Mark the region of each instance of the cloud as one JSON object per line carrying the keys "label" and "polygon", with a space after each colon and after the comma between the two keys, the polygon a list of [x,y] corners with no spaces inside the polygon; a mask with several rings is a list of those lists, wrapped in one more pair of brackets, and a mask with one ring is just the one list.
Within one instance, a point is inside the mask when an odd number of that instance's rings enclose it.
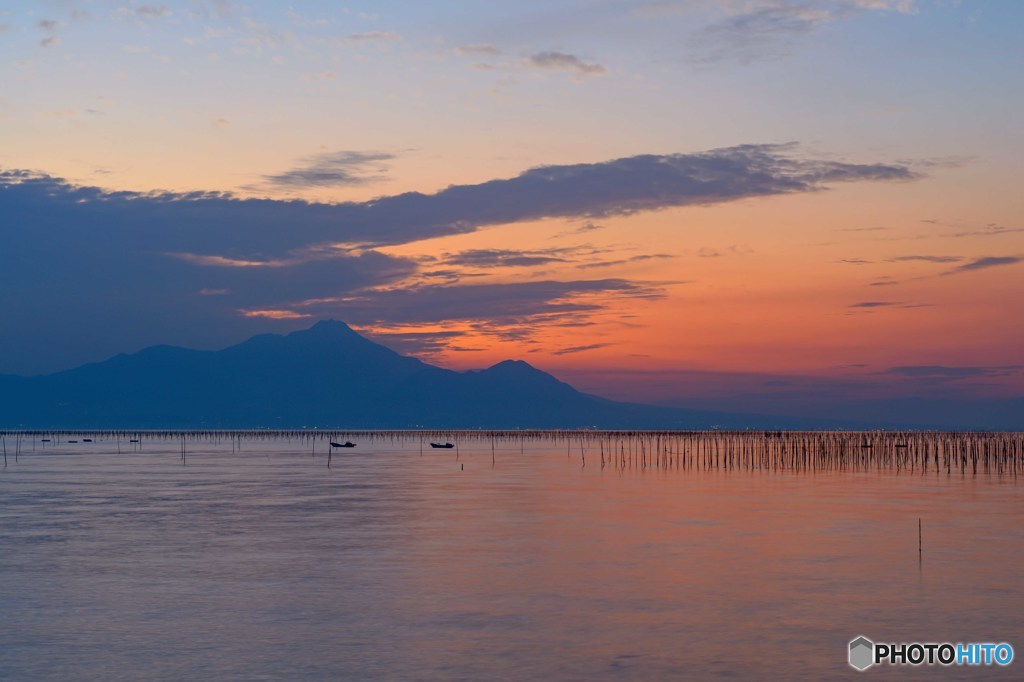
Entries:
{"label": "cloud", "polygon": [[856,310],[858,309],[868,313],[871,309],[887,308],[894,308],[909,309],[934,307],[934,304],[924,303],[911,303],[900,301],[865,301],[851,304],[847,308]]}
{"label": "cloud", "polygon": [[463,56],[496,56],[501,54],[500,50],[490,44],[471,44],[458,47],[455,50],[456,54]]}
{"label": "cloud", "polygon": [[[982,229],[965,231],[943,235],[948,237],[959,238],[981,236],[989,237],[990,236],[1000,236],[1006,234],[1010,234],[1024,232],[1024,228],[1013,228],[995,224],[989,224]],[[937,221],[923,221],[932,223],[937,225]]]}
{"label": "cloud", "polygon": [[233,18],[239,14],[239,8],[233,0],[193,0],[192,5],[192,14],[202,19],[228,20]]}
{"label": "cloud", "polygon": [[359,185],[382,179],[387,167],[384,163],[395,158],[394,154],[378,152],[339,151],[323,153],[303,158],[303,164],[279,174],[263,175],[263,181],[267,185],[279,188],[298,189],[344,185]]}
{"label": "cloud", "polygon": [[1024,260],[1024,258],[1017,256],[991,256],[976,259],[958,266],[942,274],[945,275],[951,275],[980,270],[998,266],[1019,264]]}
{"label": "cloud", "polygon": [[860,258],[848,258],[844,259],[841,259],[835,262],[847,264],[862,265],[868,264],[872,264],[874,262],[872,261]]}
{"label": "cloud", "polygon": [[1024,369],[1024,365],[969,366],[916,365],[918,366],[898,366],[892,367],[879,374],[891,375],[924,380],[932,382],[943,382],[967,379],[1008,376],[1016,373]]}
{"label": "cloud", "polygon": [[551,236],[552,239],[581,234],[602,230],[607,228],[605,226],[589,221],[573,229],[561,231]]}
{"label": "cloud", "polygon": [[562,355],[573,354],[603,348],[613,344],[608,343],[592,343],[594,344],[583,345],[564,348],[552,352],[553,355]]}
{"label": "cloud", "polygon": [[50,36],[41,40],[39,44],[41,48],[46,48],[58,45],[60,42],[60,38],[57,36]]}
{"label": "cloud", "polygon": [[171,10],[165,5],[161,4],[162,5],[141,5],[135,9],[136,14],[151,18],[156,18],[168,16],[172,14]]}
{"label": "cloud", "polygon": [[381,331],[370,329],[365,329],[361,331],[374,340],[400,353],[420,357],[427,357],[434,356],[444,351],[471,352],[478,352],[486,349],[462,345],[457,342],[467,335],[465,331],[436,331],[420,332],[398,331]]}
{"label": "cloud", "polygon": [[[237,341],[240,337],[288,322],[264,311],[347,317],[347,310],[363,321],[417,319],[525,320],[531,325],[584,323],[590,313],[604,311],[608,300],[661,295],[659,286],[622,280],[496,284],[408,286],[424,266],[415,259],[381,253],[377,247],[472,232],[483,227],[552,218],[593,220],[673,207],[707,205],[755,197],[821,191],[838,182],[907,180],[916,177],[909,168],[885,164],[852,164],[801,157],[794,146],[750,145],[690,154],[644,155],[602,162],[533,168],[511,178],[448,187],[432,195],[413,192],[333,205],[281,199],[243,199],[219,192],[144,192],[108,191],[25,170],[0,170],[0,195],[5,263],[0,290],[0,308],[19,324],[0,337],[0,371],[31,372],[66,366],[155,343],[209,347]],[[301,167],[269,178],[293,188],[375,172],[372,151],[312,157]],[[533,252],[534,257],[579,258],[584,253]],[[226,290],[225,294],[196,296],[202,290]],[[513,334],[512,322],[496,333]],[[49,338],[45,349],[32,340]],[[465,265],[430,269],[461,270]]]}
{"label": "cloud", "polygon": [[612,300],[659,299],[665,296],[664,288],[655,283],[636,282],[624,279],[599,279],[601,280],[541,281],[456,285],[432,285],[364,290],[345,297],[297,301],[288,309],[300,310],[324,317],[333,315],[360,325],[445,323],[456,321],[473,321],[483,328],[520,327],[524,330],[539,322],[560,323],[576,320],[595,312],[605,310]]}
{"label": "cloud", "polygon": [[810,33],[816,26],[831,19],[830,12],[822,8],[792,4],[778,4],[731,15],[706,27],[698,37],[698,41],[705,49],[701,56],[701,61],[718,61],[733,60],[744,63],[781,56],[787,52],[794,38]]}
{"label": "cloud", "polygon": [[[77,187],[57,178],[20,171],[0,171],[0,202],[10,202],[41,214],[81,214],[104,225],[106,234],[131,244],[151,237],[164,245],[163,251],[216,254],[227,257],[278,256],[305,245],[327,242],[395,244],[471,232],[482,227],[551,218],[599,218],[628,215],[674,207],[708,205],[755,197],[820,191],[840,182],[913,180],[918,177],[909,167],[887,164],[855,164],[798,157],[795,145],[745,145],[689,154],[643,155],[592,163],[532,168],[512,178],[493,180],[474,185],[451,186],[431,195],[409,192],[357,203],[325,204],[264,199],[241,199],[218,192],[162,193],[107,192],[95,187]],[[303,187],[329,182],[355,181],[389,156],[372,152],[341,152],[308,158],[303,166],[265,179],[285,187]]]}
{"label": "cloud", "polygon": [[576,266],[580,269],[588,269],[608,267],[644,261],[666,259],[671,259],[677,257],[671,254],[660,254],[642,254],[623,259],[610,260],[582,263]]}
{"label": "cloud", "polygon": [[526,65],[535,68],[549,70],[560,70],[573,72],[580,77],[599,76],[607,73],[607,69],[599,64],[585,62],[575,55],[554,51],[543,51],[532,55],[525,60]]}
{"label": "cloud", "polygon": [[822,0],[814,3],[795,0],[749,0],[745,2],[719,2],[726,15],[707,25],[691,38],[696,49],[692,56],[693,61],[702,63],[733,62],[744,64],[777,58],[790,54],[798,40],[832,22],[847,19],[867,11],[892,11],[910,14],[914,8],[913,1],[859,0]]}
{"label": "cloud", "polygon": [[950,263],[962,261],[964,257],[958,256],[941,256],[919,255],[906,255],[904,256],[899,256],[889,259],[889,262],[914,262],[916,261],[934,263]]}
{"label": "cloud", "polygon": [[245,317],[254,318],[262,318],[276,320],[291,320],[302,319],[312,317],[309,314],[296,312],[291,310],[267,309],[263,310],[257,309],[255,310],[246,310],[240,311]]}
{"label": "cloud", "polygon": [[878,281],[868,283],[868,286],[888,286],[897,285],[899,282],[888,280]]}
{"label": "cloud", "polygon": [[900,302],[878,301],[865,301],[852,304],[849,305],[850,308],[874,308],[894,306],[904,305]]}
{"label": "cloud", "polygon": [[37,22],[37,27],[44,31],[52,33],[55,32],[60,23],[55,20],[45,19]]}
{"label": "cloud", "polygon": [[355,33],[345,36],[344,41],[352,43],[389,42],[398,40],[402,37],[398,33],[385,31],[367,32]]}
{"label": "cloud", "polygon": [[861,227],[845,228],[841,228],[840,227],[841,231],[852,232],[864,232],[883,231],[887,231],[892,229],[892,228],[881,226],[871,226],[869,227]]}
{"label": "cloud", "polygon": [[479,268],[512,267],[527,267],[567,261],[555,253],[565,253],[567,249],[555,249],[536,251],[530,251],[506,249],[475,249],[463,251],[455,254],[446,254],[444,260],[447,265],[464,266]]}

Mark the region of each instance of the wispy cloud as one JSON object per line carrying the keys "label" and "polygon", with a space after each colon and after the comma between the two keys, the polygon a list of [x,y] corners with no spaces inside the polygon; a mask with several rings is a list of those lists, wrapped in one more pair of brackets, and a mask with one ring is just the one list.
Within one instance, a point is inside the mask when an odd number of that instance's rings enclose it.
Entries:
{"label": "wispy cloud", "polygon": [[598,224],[587,220],[584,224],[572,229],[560,231],[554,234],[551,238],[554,239],[597,231],[605,229],[605,225]]}
{"label": "wispy cloud", "polygon": [[864,301],[851,304],[847,307],[851,309],[867,309],[888,308],[893,307],[907,309],[933,307],[933,304],[923,303],[911,303],[900,301]]}
{"label": "wispy cloud", "polygon": [[483,43],[479,44],[472,44],[460,46],[455,49],[456,54],[467,56],[497,56],[501,54],[501,50],[490,44]]}
{"label": "wispy cloud", "polygon": [[171,10],[165,5],[156,5],[144,4],[135,8],[135,13],[142,16],[150,18],[157,18],[171,16],[172,14]]}
{"label": "wispy cloud", "polygon": [[574,354],[602,348],[612,345],[611,343],[592,343],[594,344],[581,345],[558,349],[552,352],[553,355],[563,355]]}
{"label": "wispy cloud", "polygon": [[887,260],[890,262],[917,262],[940,263],[949,263],[958,262],[965,259],[961,256],[946,256],[924,255],[905,255],[894,257]]}
{"label": "wispy cloud", "polygon": [[1024,258],[1017,256],[991,256],[987,257],[982,257],[960,265],[953,269],[942,274],[944,275],[952,275],[981,270],[996,267],[1021,263]]}
{"label": "wispy cloud", "polygon": [[359,185],[383,179],[387,167],[386,162],[396,158],[393,154],[380,152],[339,151],[321,153],[302,159],[302,164],[285,172],[263,176],[264,183],[269,186],[287,189],[300,189],[346,185]]}
{"label": "wispy cloud", "polygon": [[468,333],[463,330],[429,331],[406,331],[378,330],[371,327],[360,330],[367,336],[399,353],[413,355],[422,358],[429,358],[445,351],[468,352],[477,352],[485,350],[484,348],[468,346],[460,342]]}
{"label": "wispy cloud", "polygon": [[270,309],[253,309],[251,310],[241,310],[240,312],[244,317],[253,318],[262,318],[276,320],[293,320],[307,318],[311,317],[311,315],[290,310]]}
{"label": "wispy cloud", "polygon": [[47,48],[55,46],[60,43],[60,38],[55,34],[59,26],[59,22],[51,19],[44,19],[39,21],[35,24],[39,29],[51,35],[49,35],[40,40],[39,45],[43,48]]}
{"label": "wispy cloud", "polygon": [[525,60],[525,64],[531,67],[546,70],[558,70],[571,72],[580,77],[600,76],[607,73],[607,69],[599,64],[586,62],[579,57],[571,54],[554,51],[544,51],[533,54]]}
{"label": "wispy cloud", "polygon": [[882,301],[865,301],[852,304],[849,305],[850,308],[877,308],[904,305],[900,302]]}
{"label": "wispy cloud", "polygon": [[443,259],[445,263],[449,265],[479,268],[514,267],[527,267],[567,261],[561,254],[572,251],[568,249],[528,250],[503,249],[473,249],[451,254],[446,254]]}
{"label": "wispy cloud", "polygon": [[343,38],[344,42],[357,43],[388,42],[400,40],[401,38],[400,34],[388,31],[374,31],[370,32],[351,33]]}
{"label": "wispy cloud", "polygon": [[1014,365],[974,366],[953,366],[931,365],[896,366],[879,373],[884,374],[924,380],[932,382],[943,382],[992,377],[1002,377],[1017,373],[1024,369],[1024,365]]}
{"label": "wispy cloud", "polygon": [[983,229],[969,230],[946,234],[944,236],[956,238],[977,237],[992,237],[1024,232],[1024,228],[1017,228],[994,224],[987,224]]}
{"label": "wispy cloud", "polygon": [[485,327],[499,328],[519,326],[526,330],[541,322],[557,325],[585,318],[608,307],[610,302],[633,299],[660,299],[666,295],[661,285],[617,278],[613,279],[559,281],[549,280],[525,282],[446,285],[433,285],[362,290],[343,297],[297,301],[288,308],[323,316],[336,315],[359,324],[418,324],[473,321]]}
{"label": "wispy cloud", "polygon": [[751,0],[737,1],[727,0],[716,4],[725,15],[707,25],[691,38],[696,49],[692,54],[693,61],[706,63],[717,62],[733,62],[745,64],[782,57],[790,53],[798,41],[825,25],[870,11],[910,13],[915,9],[913,1],[861,0],[821,0],[817,2],[806,2],[802,0]]}
{"label": "wispy cloud", "polygon": [[676,257],[671,254],[665,254],[659,253],[657,254],[642,254],[623,259],[607,260],[592,262],[581,263],[576,266],[580,269],[587,269],[602,268],[653,260],[671,259]]}

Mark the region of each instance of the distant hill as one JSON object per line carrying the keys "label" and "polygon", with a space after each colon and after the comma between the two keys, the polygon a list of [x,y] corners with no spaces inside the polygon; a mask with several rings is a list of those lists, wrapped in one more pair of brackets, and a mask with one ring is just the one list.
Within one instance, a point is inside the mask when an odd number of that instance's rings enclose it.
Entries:
{"label": "distant hill", "polygon": [[522,361],[505,361],[480,371],[454,372],[401,355],[358,334],[341,321],[321,321],[311,328],[286,335],[264,334],[220,351],[199,351],[161,345],[59,373],[37,377],[0,376],[0,428],[10,428],[536,428],[702,429],[707,428],[824,428],[851,425],[822,420],[725,413],[621,403],[585,394]]}

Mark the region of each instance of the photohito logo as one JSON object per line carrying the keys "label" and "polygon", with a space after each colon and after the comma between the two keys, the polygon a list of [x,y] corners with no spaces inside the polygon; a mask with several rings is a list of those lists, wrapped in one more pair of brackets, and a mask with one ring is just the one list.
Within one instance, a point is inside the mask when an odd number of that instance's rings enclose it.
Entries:
{"label": "photohito logo", "polygon": [[1014,648],[1008,643],[892,643],[876,643],[863,636],[859,636],[849,642],[848,653],[848,663],[858,671],[863,671],[874,665],[885,663],[891,665],[958,665],[987,666],[991,665],[1008,666],[1014,659]]}

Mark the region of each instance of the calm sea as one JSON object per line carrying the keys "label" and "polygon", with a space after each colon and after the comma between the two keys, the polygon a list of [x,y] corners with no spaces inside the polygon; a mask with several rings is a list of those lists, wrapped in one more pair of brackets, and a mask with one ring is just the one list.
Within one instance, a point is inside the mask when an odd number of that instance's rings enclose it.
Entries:
{"label": "calm sea", "polygon": [[[145,442],[141,452],[116,453],[114,441],[23,447],[17,463],[8,438],[8,467],[0,472],[0,680],[548,680],[1024,678],[1024,499],[1019,478],[1009,475],[908,471],[806,472],[605,467],[557,443],[500,444],[492,457],[490,441],[460,442],[458,453],[381,441],[334,453],[330,469],[321,443],[315,458],[304,441],[247,442],[235,453],[230,443],[190,443],[184,467],[178,441]],[[1008,641],[1019,657],[1009,668],[875,668],[859,674],[846,664],[847,642],[862,634],[875,641]],[[923,525],[923,553],[918,553],[918,518]]]}

